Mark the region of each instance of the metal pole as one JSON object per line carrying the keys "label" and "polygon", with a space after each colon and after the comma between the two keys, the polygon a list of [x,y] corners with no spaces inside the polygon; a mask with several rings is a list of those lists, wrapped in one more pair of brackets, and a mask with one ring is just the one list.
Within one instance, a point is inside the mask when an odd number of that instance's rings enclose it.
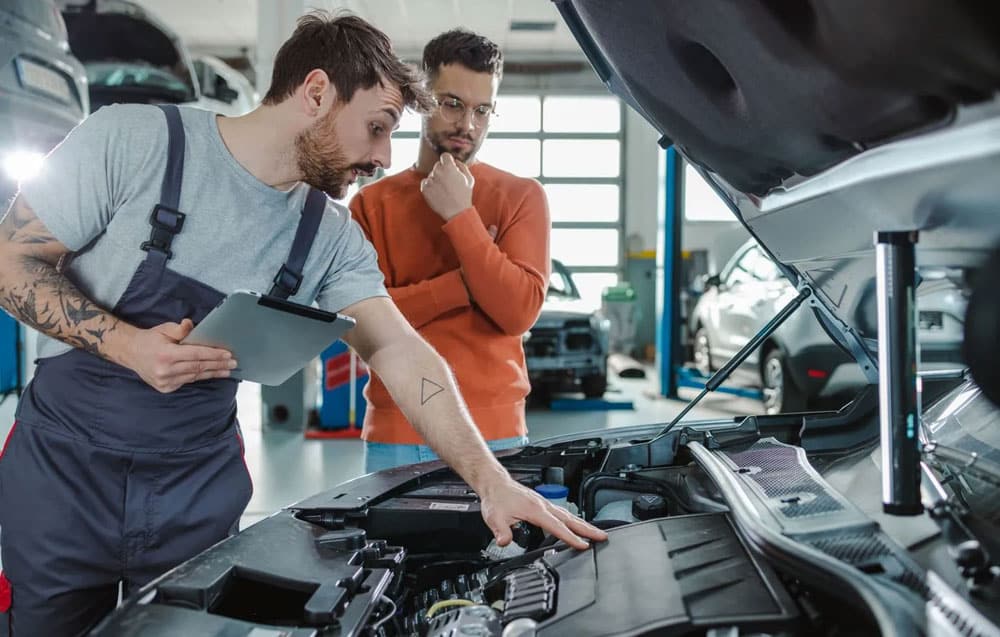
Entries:
{"label": "metal pole", "polygon": [[675,148],[671,147],[666,150],[665,200],[662,261],[663,265],[662,310],[658,334],[658,362],[661,396],[677,398],[676,367],[679,363],[681,262],[681,236],[683,221],[683,161]]}
{"label": "metal pole", "polygon": [[349,404],[348,427],[352,429],[356,427],[356,396],[357,374],[358,370],[357,365],[357,359],[354,350],[349,348],[350,359],[349,378]]}
{"label": "metal pole", "polygon": [[875,234],[876,257],[879,366],[879,392],[883,486],[883,511],[892,515],[918,515],[923,513],[920,489],[921,475],[919,445],[920,416],[917,395],[917,353],[915,293],[916,281],[915,245],[917,240],[916,232],[879,232]]}

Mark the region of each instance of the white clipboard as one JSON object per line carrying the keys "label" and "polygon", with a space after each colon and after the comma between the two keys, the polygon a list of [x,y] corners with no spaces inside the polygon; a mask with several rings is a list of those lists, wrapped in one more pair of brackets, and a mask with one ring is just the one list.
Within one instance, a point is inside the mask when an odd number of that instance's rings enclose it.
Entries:
{"label": "white clipboard", "polygon": [[232,372],[230,377],[270,385],[280,385],[316,357],[357,323],[352,318],[250,291],[239,290],[229,295],[200,322],[182,343],[222,348],[231,352],[239,364]]}

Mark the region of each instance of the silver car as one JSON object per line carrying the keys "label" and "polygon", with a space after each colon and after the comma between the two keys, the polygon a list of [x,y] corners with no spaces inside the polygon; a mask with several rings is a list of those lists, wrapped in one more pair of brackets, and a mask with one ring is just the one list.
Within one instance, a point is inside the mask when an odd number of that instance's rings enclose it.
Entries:
{"label": "silver car", "polygon": [[[709,277],[688,322],[692,336],[691,353],[695,368],[706,377],[719,369],[796,295],[796,289],[752,238],[739,248],[719,275]],[[747,386],[761,388],[765,413],[773,414],[806,410],[819,399],[841,397],[856,391],[865,384],[865,378],[855,360],[831,339],[812,312],[801,307],[792,317],[756,350],[734,374],[734,381]],[[919,320],[918,337],[921,348],[921,363],[924,368],[959,367],[966,299],[943,271],[937,278],[924,280],[918,291]]]}
{"label": "silver car", "polygon": [[86,75],[82,66],[69,50],[65,23],[52,0],[0,0],[0,206],[5,211],[20,179],[28,178],[40,168],[42,159],[90,111]]}

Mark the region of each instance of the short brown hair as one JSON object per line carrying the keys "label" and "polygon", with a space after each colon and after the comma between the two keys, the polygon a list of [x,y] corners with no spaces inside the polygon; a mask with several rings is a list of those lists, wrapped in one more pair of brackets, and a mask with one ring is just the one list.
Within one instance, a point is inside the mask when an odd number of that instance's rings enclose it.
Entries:
{"label": "short brown hair", "polygon": [[501,79],[503,68],[503,55],[498,45],[484,36],[460,28],[448,31],[436,37],[425,46],[423,53],[422,67],[425,73],[433,80],[441,66],[458,62],[474,72],[487,72]]}
{"label": "short brown hair", "polygon": [[429,111],[435,103],[423,84],[424,77],[416,68],[399,60],[393,50],[390,40],[385,34],[363,19],[347,13],[332,14],[326,11],[315,10],[301,17],[293,34],[281,47],[275,57],[271,85],[262,102],[266,104],[276,104],[293,95],[309,73],[316,69],[323,70],[337,90],[338,100],[345,103],[351,100],[357,90],[363,90],[387,83],[398,86],[406,106],[419,112]]}

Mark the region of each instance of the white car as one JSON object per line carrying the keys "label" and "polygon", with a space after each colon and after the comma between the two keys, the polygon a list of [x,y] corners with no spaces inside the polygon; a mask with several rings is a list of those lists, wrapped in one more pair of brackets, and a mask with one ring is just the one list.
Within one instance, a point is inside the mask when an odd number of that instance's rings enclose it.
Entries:
{"label": "white car", "polygon": [[[839,398],[856,393],[865,383],[865,377],[855,360],[830,338],[813,312],[801,307],[734,372],[733,380],[762,390],[765,413],[772,414],[801,411],[815,405],[820,398]],[[752,238],[738,250],[719,275],[706,277],[703,292],[692,313],[688,327],[692,336],[692,359],[698,371],[706,377],[721,368],[796,295],[796,289]],[[961,351],[966,301],[961,289],[947,277],[947,271],[926,272],[917,293],[921,370],[962,368]],[[876,317],[869,312],[862,316],[861,324],[870,331],[875,331]]]}
{"label": "white car", "polygon": [[203,55],[196,58],[193,64],[201,91],[202,101],[199,105],[227,116],[238,116],[248,113],[259,104],[260,98],[252,83],[245,75],[220,59],[213,56]]}

